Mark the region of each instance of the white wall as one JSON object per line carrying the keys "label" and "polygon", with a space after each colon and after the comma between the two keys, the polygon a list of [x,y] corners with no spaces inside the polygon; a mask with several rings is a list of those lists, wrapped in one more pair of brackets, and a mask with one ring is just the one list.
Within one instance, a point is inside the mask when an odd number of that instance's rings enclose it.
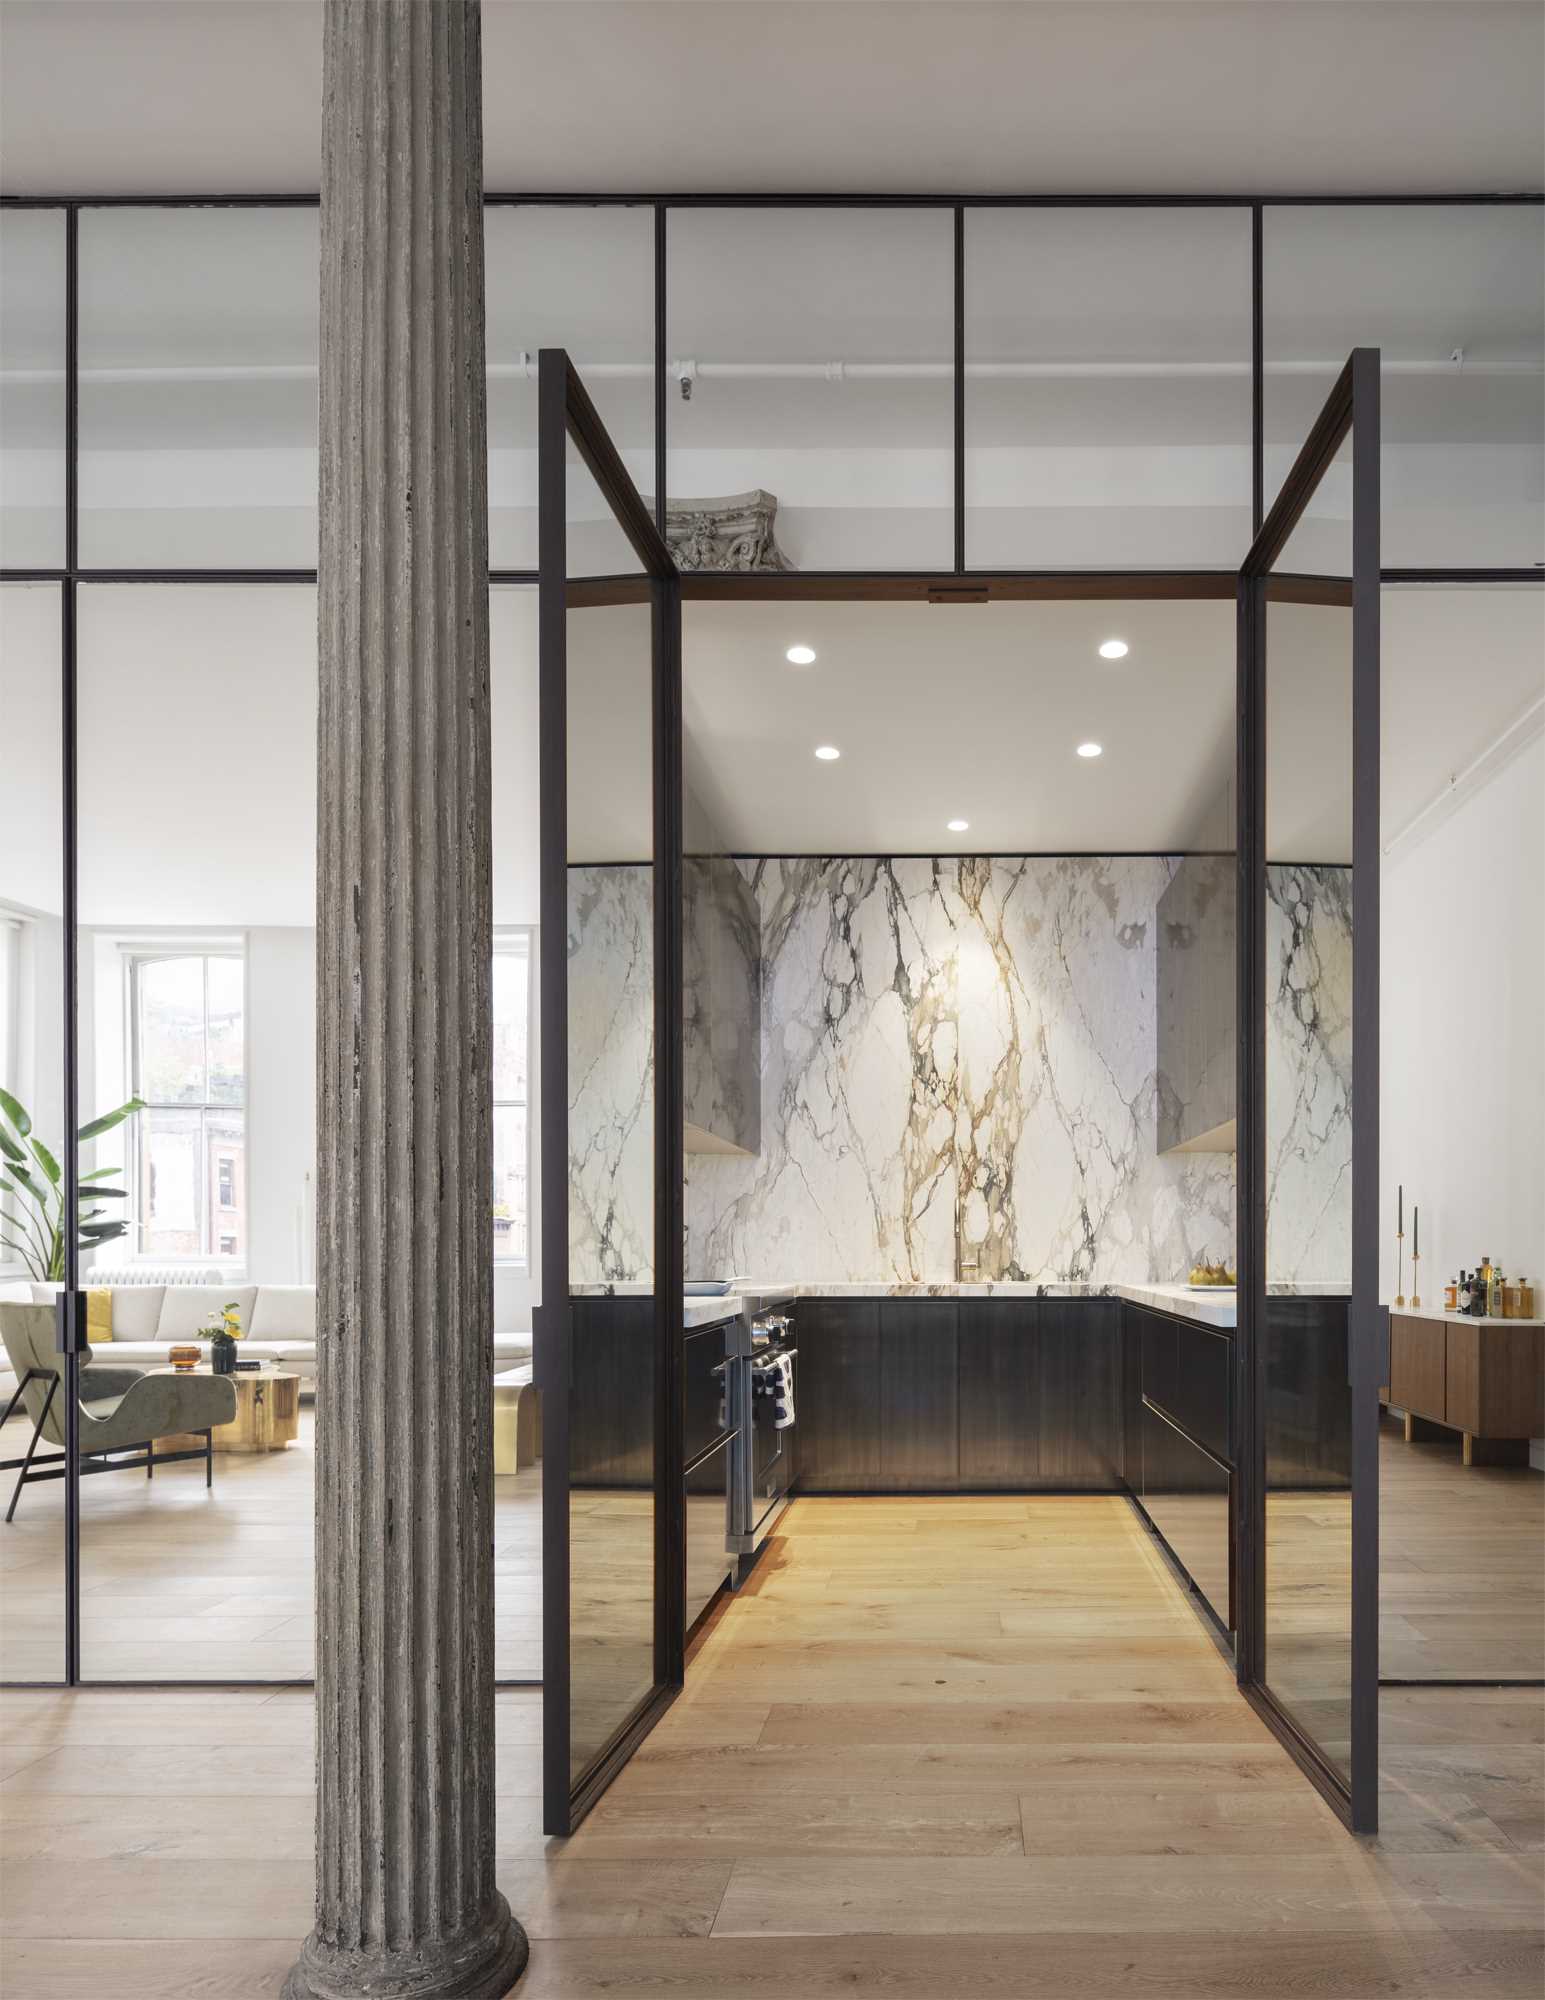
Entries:
{"label": "white wall", "polygon": [[1382,1293],[1395,1297],[1395,1188],[1404,1183],[1408,1234],[1412,1207],[1421,1210],[1421,1296],[1439,1303],[1446,1279],[1490,1254],[1510,1277],[1527,1277],[1545,1299],[1545,897],[1545,737],[1538,728],[1484,783],[1387,855],[1382,876],[1381,1145]]}
{"label": "white wall", "polygon": [[315,932],[309,927],[258,927],[247,933],[246,1115],[247,1263],[249,1275],[265,1283],[314,1283],[315,1065]]}

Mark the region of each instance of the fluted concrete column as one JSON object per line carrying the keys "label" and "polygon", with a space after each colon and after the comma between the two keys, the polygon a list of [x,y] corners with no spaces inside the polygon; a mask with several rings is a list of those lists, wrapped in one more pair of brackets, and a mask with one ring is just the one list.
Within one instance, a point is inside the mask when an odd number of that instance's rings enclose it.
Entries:
{"label": "fluted concrete column", "polygon": [[495,1885],[491,1377],[492,1275],[490,1027],[491,863],[479,0],[325,0],[322,193],[321,438],[318,950],[317,1921],[286,1984],[287,2000],[495,2000],[519,1977],[527,1942]]}

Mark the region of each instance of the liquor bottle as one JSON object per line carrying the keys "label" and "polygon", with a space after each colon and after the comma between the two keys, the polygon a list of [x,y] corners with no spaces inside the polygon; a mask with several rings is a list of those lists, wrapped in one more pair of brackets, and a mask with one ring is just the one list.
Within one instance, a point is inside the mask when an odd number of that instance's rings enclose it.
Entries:
{"label": "liquor bottle", "polygon": [[1500,1319],[1503,1315],[1503,1293],[1504,1279],[1500,1268],[1493,1268],[1488,1279],[1487,1308],[1488,1317]]}
{"label": "liquor bottle", "polygon": [[1449,1313],[1454,1313],[1458,1311],[1459,1288],[1458,1279],[1452,1279],[1446,1282],[1444,1293],[1444,1310]]}
{"label": "liquor bottle", "polygon": [[1460,1274],[1459,1295],[1457,1310],[1461,1315],[1469,1315],[1471,1310],[1472,1280],[1470,1272],[1462,1269]]}

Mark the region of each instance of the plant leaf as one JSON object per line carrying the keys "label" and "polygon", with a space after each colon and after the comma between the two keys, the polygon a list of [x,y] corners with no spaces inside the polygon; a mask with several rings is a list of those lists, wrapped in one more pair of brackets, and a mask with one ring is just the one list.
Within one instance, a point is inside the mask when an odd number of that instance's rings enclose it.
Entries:
{"label": "plant leaf", "polygon": [[116,1221],[109,1223],[87,1223],[80,1226],[79,1233],[80,1237],[88,1240],[84,1247],[98,1244],[124,1235],[127,1231],[127,1224],[121,1221]]}
{"label": "plant leaf", "polygon": [[85,1142],[95,1138],[114,1128],[130,1116],[145,1108],[143,1100],[134,1097],[110,1112],[103,1115],[80,1128],[77,1134],[78,1141]]}
{"label": "plant leaf", "polygon": [[95,1202],[108,1199],[127,1199],[127,1191],[121,1188],[114,1188],[95,1186],[89,1188],[82,1186],[78,1192],[78,1199],[82,1202]]}
{"label": "plant leaf", "polygon": [[30,1116],[15,1097],[3,1088],[0,1088],[0,1111],[4,1112],[20,1137],[25,1138],[30,1134],[32,1127]]}
{"label": "plant leaf", "polygon": [[81,1184],[92,1182],[115,1175],[121,1170],[117,1165],[110,1165],[95,1169],[90,1172],[79,1175],[78,1179]]}
{"label": "plant leaf", "polygon": [[9,1132],[0,1126],[0,1153],[4,1153],[9,1158],[16,1161],[25,1161],[26,1153]]}
{"label": "plant leaf", "polygon": [[61,1183],[62,1175],[58,1161],[46,1146],[34,1136],[29,1141],[31,1149],[48,1180],[56,1187]]}

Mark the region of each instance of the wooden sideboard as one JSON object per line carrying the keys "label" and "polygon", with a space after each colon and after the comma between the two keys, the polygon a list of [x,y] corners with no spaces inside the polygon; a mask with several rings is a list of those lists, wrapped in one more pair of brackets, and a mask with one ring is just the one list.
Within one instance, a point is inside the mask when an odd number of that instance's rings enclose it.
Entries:
{"label": "wooden sideboard", "polygon": [[1527,1464],[1529,1438],[1545,1436],[1545,1322],[1474,1319],[1448,1314],[1424,1315],[1396,1309],[1390,1319],[1390,1377],[1386,1401],[1405,1414],[1407,1441],[1431,1435],[1431,1425],[1462,1433],[1464,1464]]}

